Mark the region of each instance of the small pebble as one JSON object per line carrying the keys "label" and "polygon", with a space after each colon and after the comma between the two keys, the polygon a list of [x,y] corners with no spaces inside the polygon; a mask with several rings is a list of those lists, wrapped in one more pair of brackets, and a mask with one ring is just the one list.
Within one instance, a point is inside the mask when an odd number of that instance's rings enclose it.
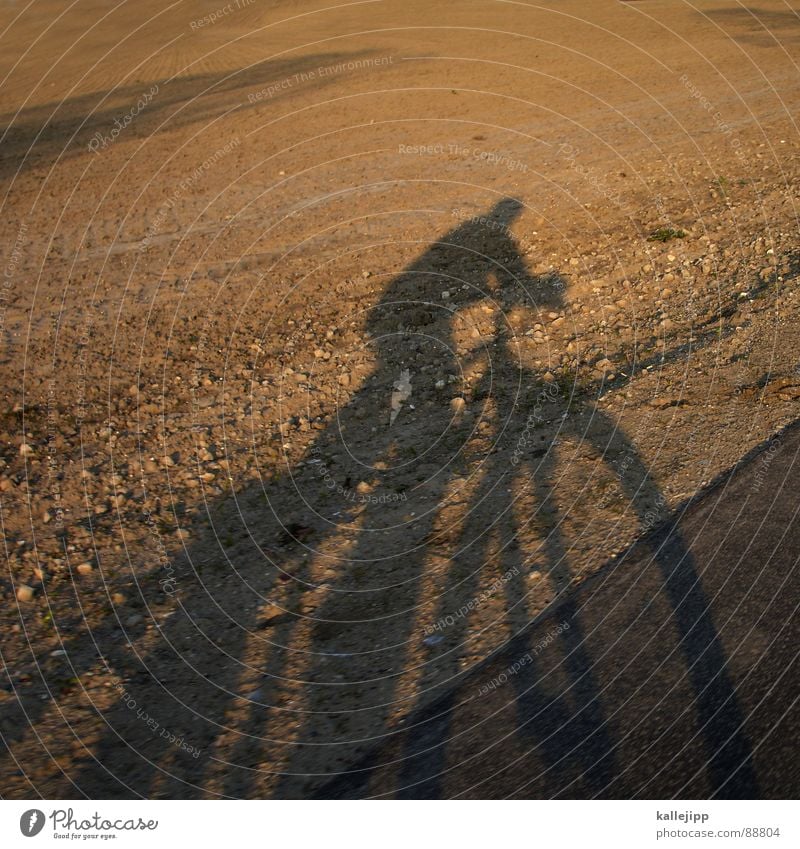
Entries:
{"label": "small pebble", "polygon": [[27,585],[19,585],[16,591],[16,597],[19,602],[29,602],[33,600],[34,594],[34,589]]}

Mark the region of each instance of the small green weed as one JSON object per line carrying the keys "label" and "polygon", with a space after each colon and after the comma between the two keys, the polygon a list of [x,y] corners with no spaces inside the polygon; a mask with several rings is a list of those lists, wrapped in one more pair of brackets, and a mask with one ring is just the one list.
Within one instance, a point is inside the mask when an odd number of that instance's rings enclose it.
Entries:
{"label": "small green weed", "polygon": [[665,243],[675,239],[682,239],[686,237],[686,232],[682,230],[669,227],[659,228],[654,231],[648,236],[647,241]]}

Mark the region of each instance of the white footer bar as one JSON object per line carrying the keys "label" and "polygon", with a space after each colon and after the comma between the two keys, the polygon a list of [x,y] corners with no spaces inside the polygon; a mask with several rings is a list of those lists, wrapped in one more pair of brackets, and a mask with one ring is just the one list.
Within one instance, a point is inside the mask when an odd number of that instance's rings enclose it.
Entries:
{"label": "white footer bar", "polygon": [[612,801],[461,801],[452,803],[371,801],[55,801],[0,801],[0,840],[5,847],[87,843],[127,847],[172,847],[220,845],[240,847],[242,841],[256,841],[258,846],[311,849],[346,846],[350,849],[409,849],[413,847],[484,847],[491,849],[541,846],[634,849],[651,846],[800,847],[800,804],[793,801],[698,801],[694,802]]}

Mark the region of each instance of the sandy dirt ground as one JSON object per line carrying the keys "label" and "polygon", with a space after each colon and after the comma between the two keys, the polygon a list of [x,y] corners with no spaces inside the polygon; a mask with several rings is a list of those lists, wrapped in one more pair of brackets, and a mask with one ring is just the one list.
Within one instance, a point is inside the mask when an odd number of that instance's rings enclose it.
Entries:
{"label": "sandy dirt ground", "polygon": [[800,12],[789,0],[632,0],[276,2],[10,1],[0,6],[0,189],[3,237],[0,246],[0,519],[3,533],[0,793],[6,797],[305,797],[352,764],[648,531],[796,416],[800,394],[799,218]]}

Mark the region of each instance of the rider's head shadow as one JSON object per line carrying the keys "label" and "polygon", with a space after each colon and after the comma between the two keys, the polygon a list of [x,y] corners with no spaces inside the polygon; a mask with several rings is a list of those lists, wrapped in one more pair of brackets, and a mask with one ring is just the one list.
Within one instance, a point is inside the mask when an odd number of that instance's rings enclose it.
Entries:
{"label": "rider's head shadow", "polygon": [[560,309],[563,305],[564,284],[556,273],[533,278],[528,271],[524,248],[511,230],[526,207],[517,199],[504,197],[485,213],[469,215],[463,210],[452,210],[461,222],[435,242],[415,261],[389,283],[379,302],[371,311],[365,329],[374,337],[433,323],[443,317],[447,318],[459,310],[482,301],[494,301],[500,308],[527,307],[537,309]]}

